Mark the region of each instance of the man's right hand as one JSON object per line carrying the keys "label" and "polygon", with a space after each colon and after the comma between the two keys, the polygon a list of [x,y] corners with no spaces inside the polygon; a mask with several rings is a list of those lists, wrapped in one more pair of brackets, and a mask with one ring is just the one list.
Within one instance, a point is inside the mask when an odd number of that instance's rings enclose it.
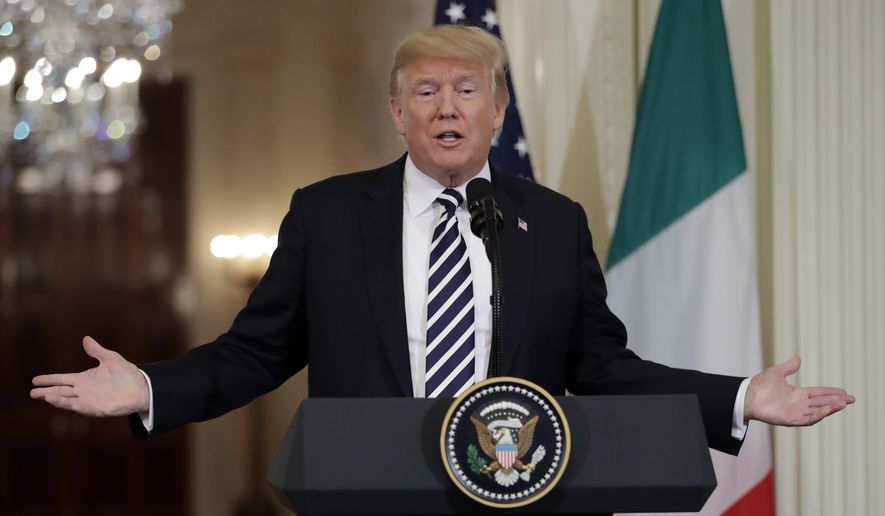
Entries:
{"label": "man's right hand", "polygon": [[136,366],[125,359],[119,354],[103,347],[89,336],[83,338],[84,351],[99,362],[97,367],[77,373],[40,375],[32,379],[33,387],[30,394],[33,399],[41,399],[56,407],[93,417],[119,416],[148,411],[150,395],[146,380]]}

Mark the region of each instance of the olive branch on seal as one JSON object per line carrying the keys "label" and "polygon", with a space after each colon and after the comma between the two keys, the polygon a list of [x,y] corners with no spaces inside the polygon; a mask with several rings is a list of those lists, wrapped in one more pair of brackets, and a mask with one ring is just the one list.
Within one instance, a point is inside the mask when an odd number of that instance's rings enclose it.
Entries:
{"label": "olive branch on seal", "polygon": [[477,474],[482,474],[482,469],[487,465],[487,461],[481,456],[477,447],[473,444],[469,444],[467,450],[467,457],[469,466],[472,471]]}

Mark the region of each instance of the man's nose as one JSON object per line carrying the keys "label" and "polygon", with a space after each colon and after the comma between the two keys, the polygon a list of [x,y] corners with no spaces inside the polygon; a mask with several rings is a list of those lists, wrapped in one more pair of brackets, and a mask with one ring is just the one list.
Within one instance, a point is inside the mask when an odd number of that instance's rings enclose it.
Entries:
{"label": "man's nose", "polygon": [[455,100],[455,92],[443,89],[440,93],[439,97],[439,103],[437,117],[440,119],[457,118],[458,114]]}

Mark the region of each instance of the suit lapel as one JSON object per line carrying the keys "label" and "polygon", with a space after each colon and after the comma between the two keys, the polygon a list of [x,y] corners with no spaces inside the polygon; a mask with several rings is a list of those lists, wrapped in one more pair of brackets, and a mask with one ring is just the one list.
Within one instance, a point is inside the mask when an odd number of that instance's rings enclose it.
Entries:
{"label": "suit lapel", "polygon": [[392,369],[403,396],[411,396],[413,392],[409,361],[405,309],[402,262],[403,258],[402,239],[403,198],[402,181],[404,159],[400,160],[382,169],[377,181],[365,188],[370,201],[363,211],[361,221],[363,251],[365,258],[367,286],[371,309]]}
{"label": "suit lapel", "polygon": [[507,181],[515,179],[501,177],[502,173],[492,170],[492,177],[496,200],[503,216],[503,230],[501,236],[502,245],[503,321],[502,342],[502,375],[512,374],[513,364],[519,349],[531,298],[533,271],[533,233],[520,228],[519,221],[524,221],[527,225],[531,223],[530,217],[525,212],[522,196],[512,188],[508,188]]}

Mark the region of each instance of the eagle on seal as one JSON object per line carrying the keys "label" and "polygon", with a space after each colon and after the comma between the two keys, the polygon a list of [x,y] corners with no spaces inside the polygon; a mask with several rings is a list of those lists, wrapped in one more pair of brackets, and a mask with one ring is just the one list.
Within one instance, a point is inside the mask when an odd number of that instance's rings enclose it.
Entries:
{"label": "eagle on seal", "polygon": [[[539,418],[537,414],[521,424],[518,419],[514,418],[493,421],[487,425],[472,415],[470,419],[476,430],[479,443],[482,450],[493,462],[482,467],[481,473],[486,474],[494,473],[495,481],[504,486],[513,485],[520,477],[519,471],[525,473],[521,476],[527,480],[527,475],[533,468],[533,464],[525,464],[522,459],[528,452],[532,444],[535,428]],[[516,436],[512,433],[517,429]]]}

